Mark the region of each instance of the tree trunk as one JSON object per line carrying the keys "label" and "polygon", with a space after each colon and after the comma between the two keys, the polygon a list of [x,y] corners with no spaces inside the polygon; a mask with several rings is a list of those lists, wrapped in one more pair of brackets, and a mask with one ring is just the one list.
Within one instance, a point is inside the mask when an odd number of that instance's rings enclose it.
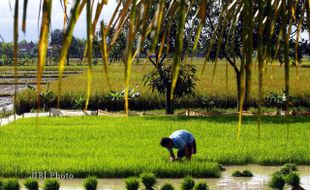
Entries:
{"label": "tree trunk", "polygon": [[251,93],[251,89],[252,73],[252,63],[247,63],[246,68],[246,79],[245,83],[246,81],[245,90],[245,97],[244,101],[243,110],[248,110],[249,106],[249,101]]}
{"label": "tree trunk", "polygon": [[69,57],[69,53],[67,56],[67,66],[71,65],[70,64],[70,63],[69,60],[70,62]]}
{"label": "tree trunk", "polygon": [[174,113],[174,100],[171,100],[171,83],[169,83],[166,88],[166,114],[169,115],[173,115]]}
{"label": "tree trunk", "polygon": [[236,77],[237,81],[236,79],[237,85],[237,106],[238,110],[240,106],[240,101],[241,97],[240,99],[242,93],[241,90],[241,74],[240,72],[236,72]]}

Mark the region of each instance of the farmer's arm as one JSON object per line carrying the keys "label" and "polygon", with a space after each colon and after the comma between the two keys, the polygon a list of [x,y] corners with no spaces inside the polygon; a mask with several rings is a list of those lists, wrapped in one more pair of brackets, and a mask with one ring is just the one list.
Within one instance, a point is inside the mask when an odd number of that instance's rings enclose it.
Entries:
{"label": "farmer's arm", "polygon": [[191,158],[191,152],[189,148],[187,147],[189,146],[185,146],[185,156],[187,160],[190,160]]}
{"label": "farmer's arm", "polygon": [[170,160],[173,161],[175,160],[175,156],[172,149],[168,149],[168,150],[170,154]]}

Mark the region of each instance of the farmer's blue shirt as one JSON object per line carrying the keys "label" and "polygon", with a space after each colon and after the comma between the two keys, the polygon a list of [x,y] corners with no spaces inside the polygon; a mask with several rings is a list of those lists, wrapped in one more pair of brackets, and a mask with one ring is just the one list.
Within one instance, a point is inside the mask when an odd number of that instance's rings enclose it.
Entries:
{"label": "farmer's blue shirt", "polygon": [[184,149],[186,145],[193,143],[194,139],[195,140],[192,134],[185,130],[180,130],[173,132],[169,137],[173,142],[173,148],[180,149],[178,150],[182,150]]}

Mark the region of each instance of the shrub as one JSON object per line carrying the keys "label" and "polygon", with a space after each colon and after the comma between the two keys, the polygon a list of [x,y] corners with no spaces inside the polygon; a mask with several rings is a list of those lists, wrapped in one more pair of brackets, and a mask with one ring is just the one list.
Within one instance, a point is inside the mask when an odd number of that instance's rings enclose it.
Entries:
{"label": "shrub", "polygon": [[1,178],[0,180],[0,190],[4,189],[3,188],[3,182]]}
{"label": "shrub", "polygon": [[282,174],[287,175],[292,172],[295,171],[297,171],[298,170],[296,164],[288,163],[284,165],[283,165],[280,170]]}
{"label": "shrub", "polygon": [[153,190],[154,188],[155,182],[156,184],[156,179],[154,174],[150,173],[143,173],[142,175],[141,173],[141,178],[142,182],[144,185],[146,189],[147,190]]}
{"label": "shrub", "polygon": [[195,184],[195,182],[192,177],[187,177],[183,180],[181,188],[183,190],[192,190],[194,188]]}
{"label": "shrub", "polygon": [[3,186],[3,190],[19,190],[20,188],[20,186],[17,179],[6,179],[8,180],[4,181]]}
{"label": "shrub", "polygon": [[125,180],[126,188],[128,190],[138,190],[139,186],[139,182],[137,178],[135,177],[130,177]]}
{"label": "shrub", "polygon": [[[193,95],[195,92],[196,83],[198,79],[196,75],[197,69],[195,65],[189,64],[183,65],[185,64],[181,64],[180,67],[179,74],[176,85],[174,93],[175,97],[182,97],[188,95]],[[149,86],[150,90],[153,92],[156,90],[159,94],[163,94],[167,93],[167,88],[170,84],[166,81],[170,81],[171,79],[172,64],[168,61],[168,62],[161,65],[161,72],[158,71],[158,68],[154,68],[150,73],[146,74],[143,78],[144,86]]]}
{"label": "shrub", "polygon": [[46,180],[45,180],[43,189],[46,190],[59,190],[60,185],[58,181],[59,180],[53,179],[48,179]]}
{"label": "shrub", "polygon": [[285,182],[290,185],[294,187],[298,187],[300,183],[300,178],[298,174],[294,172],[289,173],[286,177],[285,175]]}
{"label": "shrub", "polygon": [[208,187],[206,183],[199,183],[195,186],[194,190],[208,190]]}
{"label": "shrub", "polygon": [[234,177],[253,177],[253,175],[251,171],[247,170],[245,170],[242,172],[238,170],[237,170],[233,172],[232,175]]}
{"label": "shrub", "polygon": [[98,185],[97,178],[94,176],[88,176],[85,180],[84,182],[84,186],[86,190],[96,190],[97,188],[97,183]]}
{"label": "shrub", "polygon": [[38,190],[39,186],[37,180],[30,178],[28,179],[24,182],[25,187],[29,190]]}
{"label": "shrub", "polygon": [[174,190],[174,187],[169,183],[165,183],[161,188],[161,190]]}
{"label": "shrub", "polygon": [[232,175],[234,177],[242,177],[243,174],[241,174],[243,173],[238,170],[237,170],[233,172]]}
{"label": "shrub", "polygon": [[271,188],[278,189],[283,189],[284,185],[285,185],[285,181],[283,176],[281,172],[275,172],[272,176],[271,180],[269,181],[269,185]]}
{"label": "shrub", "polygon": [[248,170],[244,170],[242,173],[242,176],[245,177],[253,177],[253,173],[252,172]]}

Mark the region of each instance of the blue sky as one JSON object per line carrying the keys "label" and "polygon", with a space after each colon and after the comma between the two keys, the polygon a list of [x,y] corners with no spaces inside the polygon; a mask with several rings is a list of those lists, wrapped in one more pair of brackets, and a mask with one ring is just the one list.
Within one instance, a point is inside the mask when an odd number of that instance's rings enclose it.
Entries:
{"label": "blue sky", "polygon": [[[38,17],[39,8],[40,0],[28,0],[27,21],[27,30],[25,35],[20,29],[19,34],[19,40],[24,40],[37,42],[39,34]],[[0,33],[3,38],[7,42],[13,41],[13,13],[10,8],[9,1],[11,1],[12,9],[14,9],[15,0],[0,0]],[[52,23],[51,25],[52,29],[63,29],[63,11],[59,0],[53,0],[52,11]],[[74,35],[81,38],[86,38],[86,19],[85,10],[84,10],[75,28]],[[108,4],[103,9],[101,16],[101,20],[103,19],[108,22],[117,4],[115,0],[108,0]],[[23,11],[23,1],[20,0],[19,13],[20,20],[19,24],[21,29],[21,23]],[[70,3],[68,11],[69,9],[70,11],[73,0],[67,0]],[[98,0],[95,0],[96,3]]]}

